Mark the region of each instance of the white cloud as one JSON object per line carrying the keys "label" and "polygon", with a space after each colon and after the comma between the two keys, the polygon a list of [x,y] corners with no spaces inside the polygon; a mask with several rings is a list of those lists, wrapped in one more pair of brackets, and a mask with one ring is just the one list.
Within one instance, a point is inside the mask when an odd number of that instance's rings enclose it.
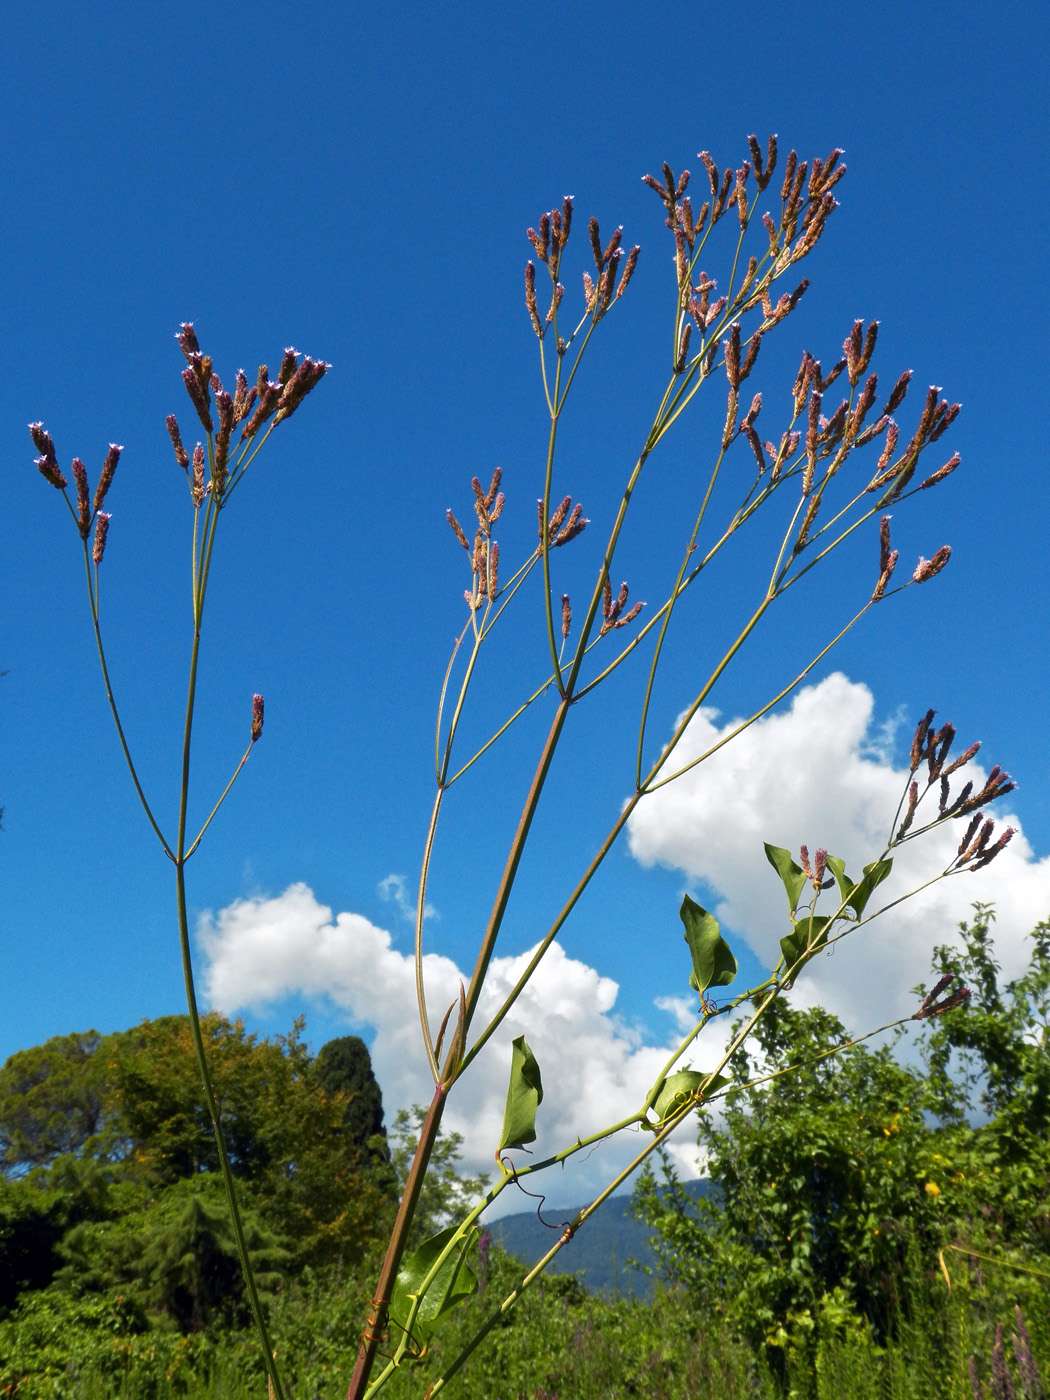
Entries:
{"label": "white cloud", "polygon": [[[378,883],[377,892],[384,901],[394,904],[401,916],[414,925],[416,920],[417,902],[410,894],[406,877],[400,874],[392,873]],[[438,915],[434,906],[427,901],[424,905],[424,919],[436,919]]]}
{"label": "white cloud", "polygon": [[[631,851],[642,864],[663,863],[713,891],[717,915],[731,939],[743,939],[771,966],[787,923],[785,894],[762,852],[763,839],[792,849],[825,847],[845,859],[851,873],[880,852],[908,774],[892,767],[892,733],[900,718],[873,727],[873,697],[866,688],[838,673],[798,693],[789,710],[760,721],[695,770],[641,803],[628,827]],[[288,997],[327,1003],[344,1013],[348,1025],[373,1034],[371,1051],[390,1119],[398,1107],[428,1102],[433,1091],[418,1029],[412,956],[395,947],[392,935],[358,914],[332,912],[302,883],[276,897],[242,900],[200,920],[197,935],[206,960],[202,982],[211,1004],[229,1012],[262,1008]],[[657,1043],[616,1016],[617,984],[554,944],[531,983],[449,1100],[444,1122],[465,1137],[464,1168],[491,1171],[503,1113],[512,1037],[526,1033],[544,1074],[545,1096],[538,1117],[534,1157],[546,1156],[637,1108],[668,1057],[675,1033],[692,1025],[693,1005],[677,996],[660,996],[655,1005],[668,1016],[666,1043]],[[908,989],[928,975],[932,947],[950,939],[977,899],[997,906],[996,950],[1007,978],[1026,966],[1025,934],[1050,911],[1050,860],[1036,860],[1021,832],[987,871],[944,880],[814,961],[798,981],[797,1001],[820,1001],[858,1032],[914,1008]],[[555,1205],[577,1202],[609,1181],[643,1146],[641,1134],[628,1133],[538,1180]],[[904,847],[881,894],[892,899],[950,863],[962,830],[958,822]],[[431,1025],[435,1029],[465,978],[452,959],[427,952],[424,965]],[[737,723],[720,724],[717,710],[702,710],[693,720],[677,753],[682,764],[712,747]],[[476,1024],[500,1006],[531,954],[493,960]],[[693,1064],[711,1069],[729,1028],[721,1018],[710,1027]],[[672,1150],[684,1175],[696,1174],[695,1138],[687,1125]],[[382,883],[395,906],[408,901],[404,885],[392,876]],[[500,1200],[504,1209],[527,1209],[525,1199],[509,1191]],[[1019,822],[1005,810],[994,812],[1000,826]]]}
{"label": "white cloud", "polygon": [[[880,853],[908,775],[888,757],[888,726],[872,729],[874,702],[870,690],[837,673],[797,694],[789,710],[759,721],[701,765],[643,801],[629,823],[630,850],[641,863],[674,867],[715,894],[717,917],[771,967],[779,955],[779,939],[787,930],[785,895],[761,848],[764,840],[788,848],[796,855],[802,842],[844,858],[851,874]],[[951,940],[959,922],[969,917],[973,901],[995,902],[995,944],[1005,977],[1016,976],[1027,965],[1026,934],[1050,912],[1050,859],[1037,860],[1020,830],[1006,849],[984,872],[959,874],[928,889],[812,962],[798,983],[797,1000],[823,1003],[859,1032],[913,1007],[908,989],[928,977],[932,947]],[[907,845],[896,855],[893,874],[878,892],[885,904],[946,867],[956,851],[965,823],[956,821]],[[676,768],[703,754],[741,722],[719,723],[719,711],[704,708],[694,717],[675,755]],[[998,827],[1020,825],[1007,800],[990,808]],[[975,762],[966,773],[976,779],[986,774]]]}
{"label": "white cloud", "polygon": [[[206,959],[201,983],[210,1004],[230,1014],[239,1009],[260,1009],[288,996],[327,1001],[344,1011],[349,1025],[374,1028],[372,1060],[383,1091],[389,1122],[398,1107],[429,1103],[433,1090],[419,1031],[412,956],[395,948],[390,934],[359,915],[345,912],[335,915],[301,882],[275,898],[242,900],[200,919],[196,936]],[[525,1033],[544,1074],[545,1096],[538,1115],[534,1157],[541,1158],[629,1114],[641,1104],[668,1057],[672,1043],[652,1045],[614,1014],[618,985],[554,944],[505,1021],[450,1096],[444,1123],[464,1136],[464,1168],[494,1172],[493,1154],[500,1135],[513,1038]],[[555,1169],[538,1183],[558,1205],[579,1202],[589,1189],[599,1189],[637,1154],[647,1139],[633,1131],[575,1158],[570,1170]],[[424,964],[432,1031],[458,995],[462,973],[450,959],[428,952]],[[493,959],[479,1009],[478,1026],[500,1006],[529,959],[529,954]],[[685,1126],[675,1154],[685,1175],[695,1175],[695,1134]],[[511,1209],[528,1209],[524,1196],[506,1191],[499,1205]],[[713,1042],[704,1047],[707,1060],[718,1051]]]}
{"label": "white cloud", "polygon": [[658,1009],[666,1011],[673,1017],[676,1027],[684,1036],[696,1022],[696,1008],[695,999],[691,1001],[683,997],[669,996],[661,996],[654,999],[654,1004]]}

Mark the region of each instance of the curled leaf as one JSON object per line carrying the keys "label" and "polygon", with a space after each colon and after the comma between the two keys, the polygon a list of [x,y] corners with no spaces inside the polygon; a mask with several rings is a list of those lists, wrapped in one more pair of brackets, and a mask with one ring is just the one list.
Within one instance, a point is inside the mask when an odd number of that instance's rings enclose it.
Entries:
{"label": "curled leaf", "polygon": [[538,1061],[522,1035],[512,1042],[512,1061],[503,1124],[498,1151],[508,1148],[521,1147],[536,1139],[535,1116],[544,1095]]}
{"label": "curled leaf", "polygon": [[729,1079],[718,1075],[712,1076],[692,1070],[683,1070],[667,1076],[653,1105],[653,1111],[659,1123],[663,1124],[690,1101],[694,1100],[697,1089],[707,1081],[704,1099],[708,1098],[720,1088],[729,1083]]}

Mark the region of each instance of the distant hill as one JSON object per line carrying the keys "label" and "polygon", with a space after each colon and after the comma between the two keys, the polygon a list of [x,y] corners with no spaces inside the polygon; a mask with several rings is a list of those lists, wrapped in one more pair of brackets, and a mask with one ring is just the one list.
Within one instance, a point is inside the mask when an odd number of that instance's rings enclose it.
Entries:
{"label": "distant hill", "polygon": [[[649,1226],[629,1214],[631,1196],[627,1193],[611,1197],[560,1253],[550,1267],[551,1272],[576,1274],[588,1289],[616,1296],[634,1296],[646,1301],[652,1294],[653,1278],[638,1268],[629,1267],[628,1260],[655,1268],[656,1259],[649,1242]],[[530,1264],[542,1257],[557,1240],[565,1224],[570,1221],[581,1207],[542,1207],[542,1222],[533,1211],[504,1216],[484,1226],[503,1249]],[[706,1195],[711,1185],[706,1179],[687,1184],[693,1196]]]}

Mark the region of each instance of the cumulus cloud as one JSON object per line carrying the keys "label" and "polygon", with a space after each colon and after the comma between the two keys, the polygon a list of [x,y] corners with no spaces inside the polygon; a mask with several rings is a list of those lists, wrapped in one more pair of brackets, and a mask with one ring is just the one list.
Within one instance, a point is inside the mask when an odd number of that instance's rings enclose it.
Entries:
{"label": "cumulus cloud", "polygon": [[[301,882],[276,897],[241,900],[200,919],[196,936],[206,959],[201,983],[210,1004],[230,1014],[243,1008],[259,1011],[288,995],[330,1003],[344,1011],[349,1027],[374,1030],[371,1053],[390,1119],[397,1108],[430,1101],[433,1090],[419,1031],[412,955],[397,950],[390,934],[354,912],[334,914]],[[450,1098],[444,1124],[465,1137],[464,1167],[491,1171],[503,1117],[512,1038],[525,1033],[545,1076],[545,1095],[537,1120],[536,1158],[561,1149],[637,1109],[668,1058],[671,1044],[652,1044],[616,1016],[617,984],[554,944],[513,1009]],[[607,1183],[645,1144],[641,1134],[632,1132],[576,1158],[571,1169],[538,1185],[564,1205]],[[451,959],[429,952],[423,962],[433,1032],[466,979]],[[479,1009],[478,1025],[501,1005],[531,957],[529,951],[517,957],[494,958]],[[685,1126],[675,1154],[685,1175],[696,1175],[695,1131]],[[500,1203],[511,1209],[528,1209],[526,1198],[506,1192]],[[713,1039],[703,1049],[709,1060],[718,1050]]]}
{"label": "cumulus cloud", "polygon": [[[771,967],[788,924],[783,889],[762,853],[763,840],[797,851],[802,842],[843,857],[851,874],[880,853],[908,775],[892,759],[895,720],[875,724],[873,697],[867,688],[838,673],[798,693],[789,709],[758,722],[696,769],[641,802],[629,824],[629,848],[638,862],[675,868],[718,916],[730,941],[742,940]],[[432,1083],[420,1042],[412,955],[399,949],[390,933],[354,912],[332,913],[305,884],[294,884],[277,897],[240,900],[198,922],[198,940],[204,956],[203,986],[211,1004],[227,1012],[262,1009],[290,997],[334,1007],[369,1040],[388,1111],[430,1101]],[[544,1073],[545,1095],[537,1121],[536,1157],[545,1156],[635,1110],[658,1075],[675,1040],[692,1026],[696,1005],[674,994],[655,997],[665,1017],[666,1041],[617,1016],[618,984],[554,944],[526,991],[450,1099],[444,1122],[465,1137],[464,1167],[491,1171],[503,1113],[512,1038],[525,1033]],[[1021,831],[988,870],[938,882],[811,963],[797,984],[796,1001],[824,1004],[857,1032],[915,1008],[908,989],[928,976],[932,947],[949,940],[976,900],[996,903],[996,948],[1007,978],[1027,966],[1026,934],[1050,912],[1050,859],[1037,860]],[[557,1205],[576,1202],[607,1183],[642,1147],[642,1135],[628,1132],[539,1181]],[[879,895],[887,903],[945,868],[954,856],[964,824],[956,822],[904,847]],[[467,979],[452,959],[427,952],[423,966],[433,1031]],[[694,716],[677,754],[681,764],[707,751],[738,724],[707,708]],[[500,1006],[530,957],[494,958],[476,1024]],[[700,1070],[713,1068],[729,1028],[721,1018],[709,1027],[691,1063]],[[687,1124],[672,1150],[684,1175],[697,1174],[695,1134]],[[381,887],[397,910],[410,905],[403,880],[390,876]],[[1020,826],[1006,804],[994,813],[997,824]],[[505,1192],[503,1208],[527,1209],[525,1198]]]}
{"label": "cumulus cloud", "polygon": [[[629,823],[630,852],[643,864],[672,867],[713,893],[717,918],[771,967],[779,956],[779,938],[787,931],[786,900],[778,879],[764,858],[763,841],[789,848],[796,855],[802,842],[844,858],[850,875],[880,854],[908,775],[891,761],[887,726],[873,727],[874,698],[868,688],[838,673],[798,693],[788,711],[763,718],[691,772],[642,801]],[[1018,975],[1028,963],[1025,937],[1038,921],[1050,915],[1050,859],[1038,860],[1019,829],[1011,844],[985,871],[957,875],[933,885],[812,962],[798,983],[797,1000],[820,1001],[858,1032],[914,1007],[908,989],[928,976],[932,947],[950,940],[976,900],[996,904],[996,948],[1006,977]],[[954,821],[899,850],[890,879],[878,890],[881,905],[906,893],[951,863],[966,823]],[[676,754],[676,768],[706,752],[741,723],[737,718],[721,724],[718,710],[701,709],[690,724]],[[990,808],[998,827],[1021,825],[1006,800]],[[988,772],[973,762],[966,773],[977,781]],[[960,751],[969,738],[960,734]]]}

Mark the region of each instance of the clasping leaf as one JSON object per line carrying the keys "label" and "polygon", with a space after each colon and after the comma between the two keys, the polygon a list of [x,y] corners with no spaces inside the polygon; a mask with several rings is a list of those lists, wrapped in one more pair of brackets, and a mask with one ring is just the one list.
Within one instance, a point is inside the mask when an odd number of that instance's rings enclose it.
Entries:
{"label": "clasping leaf", "polygon": [[856,887],[849,901],[860,919],[863,915],[865,905],[876,887],[886,879],[892,870],[892,859],[882,859],[864,866],[862,879]]}
{"label": "clasping leaf", "polygon": [[828,935],[828,925],[833,921],[825,916],[805,917],[795,924],[792,932],[781,939],[780,944],[786,967],[792,969],[803,957],[807,962],[809,957],[825,945]]}
{"label": "clasping leaf", "polygon": [[415,1316],[411,1317],[412,1306],[420,1295],[425,1281],[444,1249],[456,1235],[460,1227],[451,1226],[425,1241],[401,1265],[389,1307],[390,1321],[408,1333],[418,1345],[417,1355],[421,1355],[442,1316],[457,1304],[477,1291],[478,1282],[466,1262],[467,1253],[475,1244],[478,1232],[472,1225],[457,1247],[449,1253],[422,1296]]}

